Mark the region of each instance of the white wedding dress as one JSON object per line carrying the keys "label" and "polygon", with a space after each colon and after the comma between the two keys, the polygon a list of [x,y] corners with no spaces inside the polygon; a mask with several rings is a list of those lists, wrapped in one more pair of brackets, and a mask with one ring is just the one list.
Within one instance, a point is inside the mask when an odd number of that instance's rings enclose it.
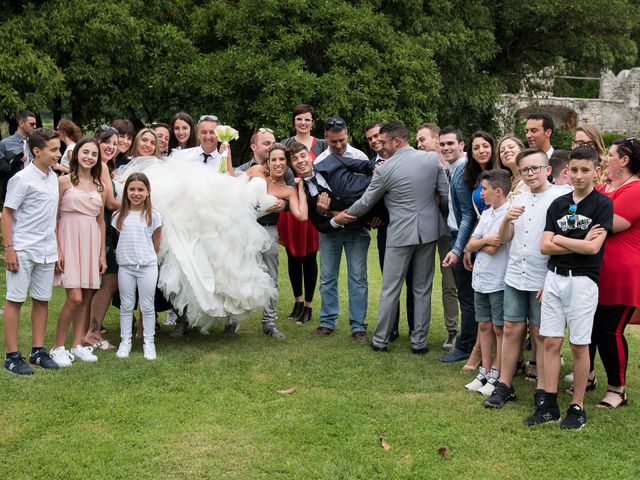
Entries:
{"label": "white wedding dress", "polygon": [[245,319],[250,311],[263,308],[276,293],[274,283],[267,272],[260,254],[267,249],[271,240],[266,231],[255,220],[278,201],[266,193],[267,185],[263,178],[253,177],[250,182],[245,175],[238,177],[220,174],[210,167],[194,161],[177,159],[158,160],[154,157],[138,157],[116,171],[116,186],[121,191],[126,178],[133,172],[144,172],[150,180],[152,206],[162,214],[163,226],[159,255],[159,273],[158,286],[178,311],[186,310],[189,324],[207,332],[213,324]]}

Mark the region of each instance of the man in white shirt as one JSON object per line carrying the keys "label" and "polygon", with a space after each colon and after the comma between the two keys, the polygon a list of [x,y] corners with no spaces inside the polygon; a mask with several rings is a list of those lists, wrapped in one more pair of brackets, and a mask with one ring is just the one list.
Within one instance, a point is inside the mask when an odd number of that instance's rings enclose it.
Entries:
{"label": "man in white shirt", "polygon": [[218,117],[214,115],[204,115],[198,120],[197,131],[197,135],[200,145],[195,147],[178,151],[174,154],[174,158],[187,158],[194,161],[201,162],[217,170],[219,169],[221,156],[217,149],[218,143],[218,139],[214,131],[220,124]]}
{"label": "man in white shirt", "polygon": [[535,113],[528,116],[525,128],[525,134],[529,147],[539,149],[545,152],[549,160],[554,150],[551,144],[551,138],[555,127],[552,119],[549,115],[542,113]]}
{"label": "man in white shirt", "polygon": [[[450,249],[452,238],[449,234],[438,239],[437,248],[440,261],[442,298],[445,326],[448,333],[447,339],[442,346],[445,351],[449,351],[453,348],[458,326],[458,305],[457,290],[453,268],[441,266],[443,261]],[[424,123],[417,128],[416,140],[418,149],[427,152],[434,152],[438,154],[449,179],[451,178],[450,168],[458,159],[464,146],[464,142],[458,142],[455,134],[450,133],[446,134],[445,146],[449,146],[446,160],[441,156],[439,146],[441,129],[435,123]],[[447,224],[450,229],[457,226],[453,212],[450,210],[449,216],[451,221],[447,217]]]}
{"label": "man in white shirt", "polygon": [[348,142],[348,132],[345,121],[340,117],[330,117],[325,123],[325,139],[329,147],[321,154],[317,157],[314,163],[317,164],[332,154],[367,161],[368,157],[364,152],[352,146]]}
{"label": "man in white shirt", "polygon": [[42,128],[33,130],[29,138],[29,146],[34,156],[34,160],[9,180],[1,221],[5,253],[6,281],[6,303],[4,307],[4,329],[7,352],[3,366],[9,372],[20,375],[30,375],[35,372],[23,359],[18,349],[18,329],[21,307],[30,291],[32,302],[32,345],[30,363],[46,369],[59,369],[58,365],[44,348],[44,343],[49,301],[52,295],[54,269],[58,256],[55,233],[59,194],[57,177],[52,168],[61,158],[59,134],[51,129]]}

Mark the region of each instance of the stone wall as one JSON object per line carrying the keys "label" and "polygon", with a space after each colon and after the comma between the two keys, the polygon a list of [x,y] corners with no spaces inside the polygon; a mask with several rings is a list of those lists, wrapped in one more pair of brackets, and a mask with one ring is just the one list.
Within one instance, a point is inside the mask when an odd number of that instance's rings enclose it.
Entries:
{"label": "stone wall", "polygon": [[568,98],[537,95],[509,94],[503,95],[503,100],[499,107],[500,113],[497,119],[503,133],[513,130],[518,120],[534,112],[544,112],[550,114],[559,128],[572,129],[579,125],[588,123],[596,125],[602,132],[616,132],[634,136],[640,136],[640,68],[634,68],[630,70],[623,70],[616,76],[610,71],[603,72],[601,77],[599,99],[590,99]]}

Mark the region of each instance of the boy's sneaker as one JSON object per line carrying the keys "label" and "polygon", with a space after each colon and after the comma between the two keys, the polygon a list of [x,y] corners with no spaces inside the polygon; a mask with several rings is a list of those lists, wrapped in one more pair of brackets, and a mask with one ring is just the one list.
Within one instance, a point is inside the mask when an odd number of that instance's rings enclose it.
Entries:
{"label": "boy's sneaker", "polygon": [[143,345],[143,353],[144,359],[149,360],[156,360],[157,358],[156,352],[155,345],[153,341],[145,341]]}
{"label": "boy's sneaker", "polygon": [[93,347],[78,345],[71,349],[71,354],[76,358],[81,360],[85,362],[92,363],[97,362],[98,358],[97,356],[93,354]]}
{"label": "boy's sneaker", "polygon": [[132,344],[131,339],[123,339],[119,345],[116,355],[117,358],[126,358],[129,356],[132,346]]}
{"label": "boy's sneaker", "polygon": [[490,397],[482,402],[485,408],[501,408],[508,402],[516,400],[515,389],[506,385],[502,382],[498,382],[495,387]]}
{"label": "boy's sneaker", "polygon": [[549,394],[541,390],[536,390],[534,394],[534,401],[536,405],[536,409],[533,415],[530,416],[525,419],[525,424],[530,427],[540,424],[552,422],[558,422],[560,419],[560,415],[559,408],[557,404],[557,394]]}
{"label": "boy's sneaker", "polygon": [[498,378],[490,377],[485,385],[479,389],[478,388],[478,393],[479,393],[484,396],[488,397],[492,395],[498,382]]}
{"label": "boy's sneaker", "polygon": [[479,372],[475,379],[469,383],[465,385],[465,388],[471,391],[477,391],[481,388],[486,384],[488,380],[486,376],[486,369],[480,365]]}
{"label": "boy's sneaker", "polygon": [[571,385],[574,381],[574,376],[573,372],[571,372],[563,377],[563,381],[567,383],[571,383]]}
{"label": "boy's sneaker", "polygon": [[66,350],[64,346],[60,346],[51,350],[50,354],[53,360],[61,367],[67,367],[71,366],[73,361],[75,357],[70,352]]}
{"label": "boy's sneaker", "polygon": [[48,369],[52,370],[59,369],[59,364],[53,360],[50,354],[42,347],[35,352],[30,355],[29,360],[31,364],[37,365],[44,369]]}
{"label": "boy's sneaker", "polygon": [[568,409],[566,416],[562,420],[560,424],[560,429],[567,429],[580,430],[586,425],[587,415],[585,411],[576,404],[571,404]]}
{"label": "boy's sneaker", "polygon": [[21,375],[33,375],[34,371],[25,361],[23,357],[18,353],[10,357],[6,357],[4,361],[4,368],[8,371],[14,374]]}

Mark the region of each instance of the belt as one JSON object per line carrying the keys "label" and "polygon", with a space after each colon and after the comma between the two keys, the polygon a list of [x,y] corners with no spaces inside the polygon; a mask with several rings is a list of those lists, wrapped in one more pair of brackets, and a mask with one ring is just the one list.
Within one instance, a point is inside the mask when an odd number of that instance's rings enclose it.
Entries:
{"label": "belt", "polygon": [[573,270],[561,267],[554,267],[551,271],[561,276],[567,277],[578,276],[586,276],[586,274],[585,273],[575,272]]}

